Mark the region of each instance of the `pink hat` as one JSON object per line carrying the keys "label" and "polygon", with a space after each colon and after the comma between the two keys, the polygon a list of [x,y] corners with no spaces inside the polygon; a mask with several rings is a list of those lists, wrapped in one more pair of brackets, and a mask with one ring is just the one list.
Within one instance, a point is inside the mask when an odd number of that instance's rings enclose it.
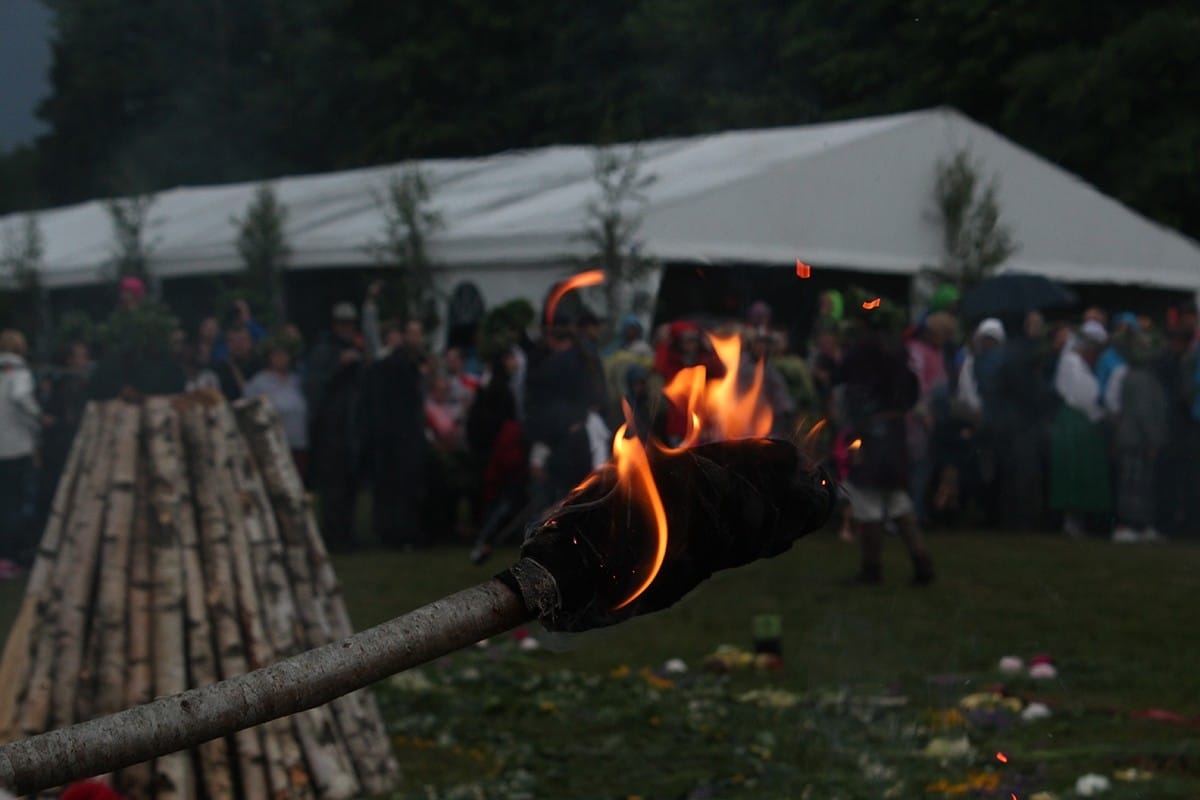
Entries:
{"label": "pink hat", "polygon": [[129,292],[134,294],[139,299],[143,298],[145,294],[145,286],[142,280],[134,276],[126,276],[120,280],[118,287],[121,292]]}

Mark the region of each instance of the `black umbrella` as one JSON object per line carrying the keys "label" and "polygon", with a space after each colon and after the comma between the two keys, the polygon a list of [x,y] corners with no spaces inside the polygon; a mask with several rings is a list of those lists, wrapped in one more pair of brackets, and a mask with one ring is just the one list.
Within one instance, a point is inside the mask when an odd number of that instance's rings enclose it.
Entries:
{"label": "black umbrella", "polygon": [[1019,315],[1029,311],[1068,308],[1077,304],[1078,299],[1075,293],[1043,275],[1016,273],[1005,273],[984,280],[964,293],[960,305],[961,312],[966,318],[1002,317]]}

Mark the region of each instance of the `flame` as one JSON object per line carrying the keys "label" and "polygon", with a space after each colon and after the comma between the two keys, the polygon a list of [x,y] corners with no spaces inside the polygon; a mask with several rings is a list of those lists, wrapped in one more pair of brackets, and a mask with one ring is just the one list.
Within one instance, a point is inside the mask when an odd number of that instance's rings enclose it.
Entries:
{"label": "flame", "polygon": [[602,270],[590,270],[575,275],[559,284],[554,290],[547,301],[546,310],[546,322],[554,323],[556,307],[565,294],[575,289],[597,285],[603,283],[606,277]]}
{"label": "flame", "polygon": [[848,449],[852,451],[856,451],[861,448],[862,444],[862,440],[856,438],[848,445]]}
{"label": "flame", "polygon": [[724,370],[722,377],[710,379],[706,365],[696,365],[680,370],[662,392],[672,405],[686,413],[687,427],[679,446],[669,447],[657,442],[644,443],[639,437],[625,438],[632,425],[632,409],[624,402],[625,424],[618,429],[613,441],[613,458],[617,474],[616,490],[626,492],[633,502],[655,522],[654,551],[639,585],[614,608],[619,609],[629,605],[648,588],[660,572],[666,556],[669,532],[665,508],[650,467],[649,446],[662,453],[677,453],[705,441],[766,436],[772,431],[773,415],[763,396],[764,364],[757,364],[749,388],[743,388],[738,381],[743,348],[739,335],[708,338]]}
{"label": "flame", "polygon": [[1002,752],[997,752],[995,757],[1000,763],[1007,764],[1009,760],[1008,756]]}
{"label": "flame", "polygon": [[644,445],[638,437],[625,438],[633,414],[628,404],[623,402],[626,423],[617,430],[613,443],[613,455],[617,470],[618,487],[629,492],[630,498],[635,498],[650,511],[654,519],[656,536],[655,551],[650,566],[640,584],[627,598],[614,607],[618,609],[623,608],[642,594],[657,576],[665,559],[668,539],[668,525],[665,509],[650,468],[649,459]]}
{"label": "flame", "polygon": [[804,279],[811,278],[811,267],[798,258],[796,261],[796,273],[799,278]]}
{"label": "flame", "polygon": [[864,301],[862,304],[862,308],[865,310],[872,310],[880,307],[881,303],[881,298],[877,297],[869,301]]}

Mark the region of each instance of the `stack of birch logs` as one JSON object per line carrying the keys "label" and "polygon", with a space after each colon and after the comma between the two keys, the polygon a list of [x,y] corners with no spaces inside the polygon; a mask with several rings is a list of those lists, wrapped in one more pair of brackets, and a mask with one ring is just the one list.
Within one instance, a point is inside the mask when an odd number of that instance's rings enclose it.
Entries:
{"label": "stack of birch logs", "polygon": [[[246,401],[233,408],[216,394],[198,394],[149,398],[140,406],[117,400],[88,406],[60,484],[20,611],[0,660],[0,741],[11,741],[233,676],[351,634],[351,624],[275,410],[264,400]],[[397,767],[373,695],[362,690],[320,707],[107,776],[129,800],[225,800],[338,799],[387,793],[396,783]]]}

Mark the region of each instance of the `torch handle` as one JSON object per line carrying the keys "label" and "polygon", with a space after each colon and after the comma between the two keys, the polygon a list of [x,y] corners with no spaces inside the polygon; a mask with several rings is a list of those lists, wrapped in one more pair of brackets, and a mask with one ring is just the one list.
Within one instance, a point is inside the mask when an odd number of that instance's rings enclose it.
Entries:
{"label": "torch handle", "polygon": [[534,617],[520,596],[502,582],[494,579],[449,596],[337,642],[310,650],[254,671],[109,715],[0,746],[0,786],[20,797],[146,761],[288,715],[316,707],[396,673],[506,631]]}

